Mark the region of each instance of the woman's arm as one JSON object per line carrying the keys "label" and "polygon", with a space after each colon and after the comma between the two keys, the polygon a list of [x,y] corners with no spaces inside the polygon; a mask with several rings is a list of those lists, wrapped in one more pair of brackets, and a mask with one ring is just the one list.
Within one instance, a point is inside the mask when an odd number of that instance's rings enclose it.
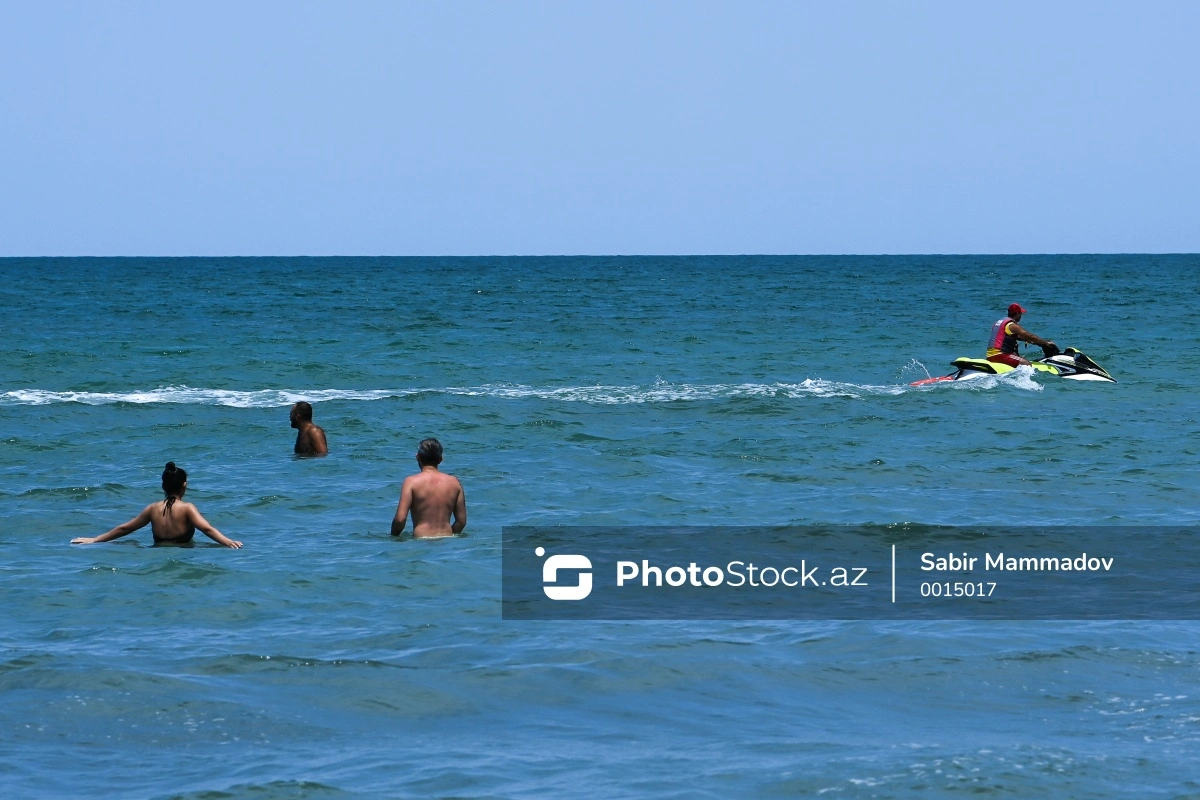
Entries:
{"label": "woman's arm", "polygon": [[207,521],[200,513],[194,505],[190,507],[191,518],[190,522],[197,528],[204,532],[207,536],[220,544],[230,548],[237,549],[243,547],[242,542],[229,539]]}
{"label": "woman's arm", "polygon": [[71,544],[89,544],[110,541],[124,536],[145,526],[150,522],[151,514],[155,504],[151,504],[133,519],[114,528],[107,532],[96,537],[80,537],[72,540]]}

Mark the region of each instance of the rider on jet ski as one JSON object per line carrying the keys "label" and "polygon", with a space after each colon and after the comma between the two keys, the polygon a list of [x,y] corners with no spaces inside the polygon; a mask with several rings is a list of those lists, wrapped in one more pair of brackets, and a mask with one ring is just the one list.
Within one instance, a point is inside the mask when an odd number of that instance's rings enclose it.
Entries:
{"label": "rider on jet ski", "polygon": [[1006,364],[1014,367],[1031,363],[1017,354],[1018,340],[1041,346],[1048,356],[1058,352],[1057,346],[1051,341],[1046,340],[1026,330],[1018,324],[1026,310],[1017,303],[1012,303],[1008,308],[1008,316],[997,321],[993,326],[988,342],[986,357],[988,361]]}

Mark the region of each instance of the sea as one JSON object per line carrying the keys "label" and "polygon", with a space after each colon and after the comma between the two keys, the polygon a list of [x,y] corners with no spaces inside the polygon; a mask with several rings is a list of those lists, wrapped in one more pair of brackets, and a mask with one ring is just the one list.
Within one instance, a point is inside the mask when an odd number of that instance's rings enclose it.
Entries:
{"label": "sea", "polygon": [[[1200,255],[987,256],[340,258],[7,258],[0,269],[0,792],[6,798],[257,798],[1200,797],[1200,624],[1192,620],[503,620],[500,546],[505,526],[697,526],[1200,525]],[[1079,383],[1017,371],[1004,376],[912,387],[912,381],[948,373],[956,356],[982,356],[988,331],[1012,301],[1025,306],[1024,326],[1105,366],[1117,383]],[[462,479],[469,513],[465,536],[429,541],[391,538],[388,529],[419,441],[432,435],[445,445],[444,470]],[[160,473],[170,460],[189,472],[188,500],[243,549],[224,549],[197,533],[193,547],[153,546],[148,528],[103,545],[70,545],[123,523],[160,496]],[[289,407],[309,400],[331,446],[326,458],[295,458]]]}

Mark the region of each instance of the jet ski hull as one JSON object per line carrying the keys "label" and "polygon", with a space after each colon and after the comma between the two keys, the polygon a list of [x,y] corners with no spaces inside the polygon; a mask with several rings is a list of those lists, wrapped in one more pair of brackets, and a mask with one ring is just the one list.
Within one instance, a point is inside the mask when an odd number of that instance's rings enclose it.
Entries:
{"label": "jet ski hull", "polygon": [[[1029,365],[1034,371],[1056,376],[1068,380],[1116,383],[1109,373],[1081,352],[1073,348],[1068,348],[1062,352],[1033,361]],[[948,381],[967,380],[992,375],[999,375],[1013,372],[1016,368],[1006,364],[989,361],[985,359],[962,357],[951,363],[957,371],[945,376],[928,378],[909,384],[916,386]]]}

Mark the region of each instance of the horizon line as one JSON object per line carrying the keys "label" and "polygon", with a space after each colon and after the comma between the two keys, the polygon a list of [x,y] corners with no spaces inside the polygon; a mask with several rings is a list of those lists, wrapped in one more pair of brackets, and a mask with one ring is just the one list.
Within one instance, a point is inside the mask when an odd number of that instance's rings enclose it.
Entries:
{"label": "horizon line", "polygon": [[0,255],[0,260],[67,259],[79,260],[94,259],[275,259],[283,258],[302,259],[357,258],[396,259],[469,258],[485,259],[508,258],[548,259],[553,258],[748,258],[791,257],[805,258],[828,257],[959,257],[964,256],[1031,257],[1096,256],[1200,256],[1200,251],[1126,251],[1104,252],[1098,251],[1022,252],[980,251],[976,252],[917,252],[821,253],[561,253],[425,254],[260,254],[253,255],[220,254],[163,255],[159,254],[85,255]]}

